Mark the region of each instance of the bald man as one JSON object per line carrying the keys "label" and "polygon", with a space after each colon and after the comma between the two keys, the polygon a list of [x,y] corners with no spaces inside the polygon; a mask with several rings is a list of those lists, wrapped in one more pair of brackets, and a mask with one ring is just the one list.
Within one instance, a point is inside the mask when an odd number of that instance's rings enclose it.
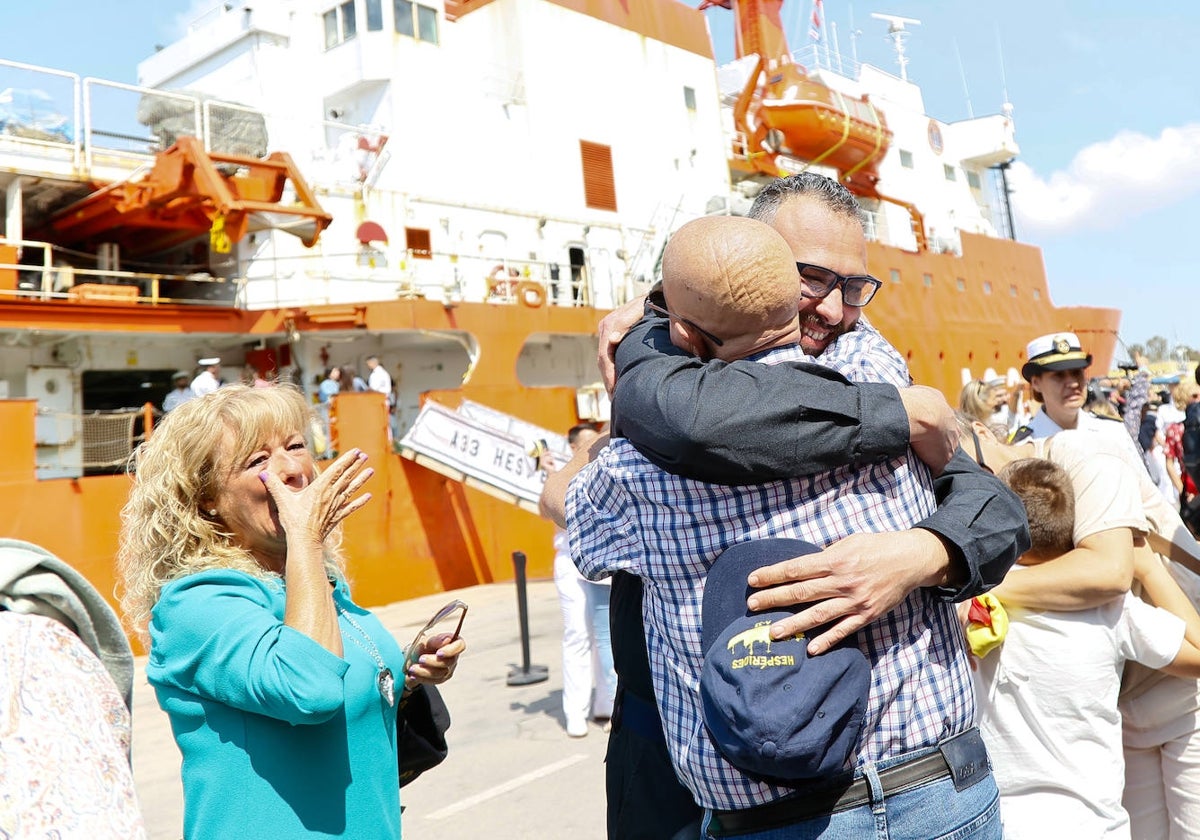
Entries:
{"label": "bald man", "polygon": [[[814,821],[837,822],[847,830],[875,824],[871,802],[883,799],[896,837],[941,834],[940,825],[976,821],[979,837],[999,836],[995,787],[977,731],[971,728],[974,706],[966,657],[953,606],[933,588],[949,584],[945,552],[930,551],[916,582],[880,620],[864,626],[853,640],[871,664],[872,678],[863,736],[843,773],[797,786],[751,777],[730,763],[711,740],[701,720],[698,685],[703,658],[699,621],[704,582],[713,560],[730,545],[764,537],[798,537],[823,547],[859,532],[890,532],[897,544],[938,538],[911,528],[934,512],[935,501],[928,469],[909,454],[878,463],[748,486],[709,484],[663,472],[625,439],[615,439],[576,475],[565,496],[575,562],[589,579],[626,571],[645,581],[644,621],[651,676],[674,769],[706,813],[707,836],[760,836],[782,827],[810,829]],[[751,218],[705,217],[683,226],[671,239],[663,258],[663,289],[672,343],[703,358],[726,362],[745,360],[767,365],[811,360],[800,346],[801,279],[788,243],[770,227]],[[908,380],[903,360],[872,331],[854,330],[842,336],[821,361],[855,376],[875,376],[877,381]],[[808,648],[816,656],[830,646],[816,638]]]}
{"label": "bald man", "polygon": [[792,264],[785,240],[769,226],[748,218],[716,216],[700,218],[681,227],[670,240],[663,257],[663,292],[667,307],[662,311],[671,321],[671,340],[674,345],[699,357],[732,361],[779,346],[797,344],[800,337],[797,302],[800,298],[800,279]]}

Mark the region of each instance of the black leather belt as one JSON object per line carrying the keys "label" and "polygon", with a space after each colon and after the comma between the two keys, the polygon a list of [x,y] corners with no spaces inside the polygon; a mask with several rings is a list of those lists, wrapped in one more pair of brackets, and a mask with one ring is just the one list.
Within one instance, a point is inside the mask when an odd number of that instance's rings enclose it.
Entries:
{"label": "black leather belt", "polygon": [[[728,811],[714,810],[710,830],[715,837],[733,836],[781,828],[813,818],[867,805],[872,801],[869,784],[864,777],[843,784],[811,792],[802,792],[752,808]],[[985,747],[977,729],[971,729],[944,742],[933,752],[878,772],[884,796],[893,795],[929,782],[948,777],[954,778],[956,789],[963,790],[985,777],[990,771]]]}

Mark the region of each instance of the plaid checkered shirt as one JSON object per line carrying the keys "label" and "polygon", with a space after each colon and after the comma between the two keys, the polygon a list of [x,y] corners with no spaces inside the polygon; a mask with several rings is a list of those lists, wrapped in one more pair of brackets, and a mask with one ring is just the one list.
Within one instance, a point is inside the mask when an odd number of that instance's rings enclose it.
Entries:
{"label": "plaid checkered shirt", "polygon": [[[643,617],[653,680],[669,749],[678,774],[704,808],[744,809],[788,795],[794,789],[760,782],[745,775],[722,757],[703,725],[699,697],[699,676],[702,668],[701,607],[705,577],[714,559],[731,544],[766,537],[796,537],[824,547],[855,532],[905,531],[936,508],[929,470],[912,455],[865,467],[845,467],[808,477],[741,487],[707,484],[666,473],[649,462],[625,439],[616,439],[572,481],[566,500],[572,554],[583,575],[595,580],[624,569],[644,579]],[[910,593],[894,610],[856,634],[857,643],[872,665],[872,681],[855,766],[931,746],[970,727],[976,709],[962,636],[953,605],[940,601],[934,592],[920,589]],[[902,387],[910,383],[905,362],[876,331],[862,323],[817,360],[859,381],[888,381]],[[810,359],[795,345],[761,353],[753,359],[767,364]]]}

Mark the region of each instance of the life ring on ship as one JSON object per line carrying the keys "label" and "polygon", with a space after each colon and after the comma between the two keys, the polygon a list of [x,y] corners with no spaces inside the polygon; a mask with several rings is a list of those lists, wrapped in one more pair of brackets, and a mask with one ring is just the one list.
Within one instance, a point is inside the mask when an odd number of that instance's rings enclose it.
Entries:
{"label": "life ring on ship", "polygon": [[488,275],[488,293],[490,299],[510,299],[516,292],[519,286],[519,273],[516,268],[507,268],[501,264],[497,264]]}
{"label": "life ring on ship", "polygon": [[531,281],[521,281],[516,288],[516,294],[519,301],[524,305],[531,308],[539,308],[545,304],[546,298],[545,290],[541,284]]}

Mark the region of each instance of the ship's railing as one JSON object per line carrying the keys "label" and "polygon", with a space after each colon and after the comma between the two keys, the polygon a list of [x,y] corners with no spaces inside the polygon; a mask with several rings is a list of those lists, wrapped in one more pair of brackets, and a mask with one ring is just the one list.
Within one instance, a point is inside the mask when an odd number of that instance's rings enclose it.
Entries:
{"label": "ship's railing", "polygon": [[[491,255],[463,254],[435,250],[416,252],[411,248],[400,252],[399,260],[392,264],[394,253],[365,247],[357,252],[301,253],[287,258],[296,272],[283,277],[270,266],[270,259],[261,261],[265,271],[244,277],[245,294],[239,299],[250,308],[281,305],[298,306],[347,302],[351,300],[430,299],[452,304],[462,302],[519,303],[534,308],[545,306],[575,307],[615,305],[612,300],[597,294],[598,283],[593,282],[594,262],[581,265]],[[611,255],[611,264],[624,265],[617,255]]]}
{"label": "ship's railing", "polygon": [[63,251],[45,242],[0,238],[0,246],[12,246],[21,255],[18,262],[0,262],[0,300],[7,298],[78,301],[83,300],[151,304],[167,303],[230,306],[238,299],[239,282],[203,276],[79,267],[77,263],[84,260],[96,260],[95,256],[70,251],[71,262],[54,258]]}
{"label": "ship's railing", "polygon": [[350,125],[329,120],[300,120],[286,113],[267,115],[244,105],[206,96],[147,88],[80,75],[38,65],[0,59],[0,142],[8,151],[17,148],[35,159],[45,159],[48,173],[115,180],[147,162],[154,153],[166,149],[182,134],[200,138],[208,151],[265,155],[270,134],[275,129],[292,138],[303,136],[306,148],[314,149],[311,161],[297,161],[303,166],[314,165],[332,182],[361,183],[377,161],[380,133],[378,127]]}
{"label": "ship's railing", "polygon": [[64,152],[72,169],[79,169],[81,164],[82,80],[77,74],[0,58],[0,137],[6,146],[18,144],[31,155],[37,157],[47,156],[62,157]]}

